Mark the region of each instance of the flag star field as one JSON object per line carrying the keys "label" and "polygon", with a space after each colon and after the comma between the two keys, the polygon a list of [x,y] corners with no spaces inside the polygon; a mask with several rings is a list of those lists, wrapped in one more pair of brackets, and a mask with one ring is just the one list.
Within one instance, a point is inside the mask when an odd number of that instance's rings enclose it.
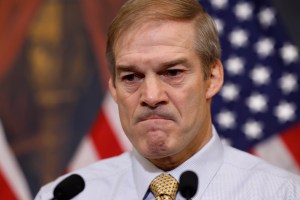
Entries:
{"label": "flag star field", "polygon": [[222,59],[225,77],[224,86],[220,92],[213,100],[212,110],[213,112],[213,122],[224,141],[229,144],[243,150],[249,150],[259,143],[267,139],[280,134],[290,127],[299,123],[299,106],[300,102],[299,79],[300,69],[298,49],[295,47],[282,26],[278,14],[267,0],[256,1],[242,0],[200,0],[206,10],[214,19],[219,33],[222,51]]}

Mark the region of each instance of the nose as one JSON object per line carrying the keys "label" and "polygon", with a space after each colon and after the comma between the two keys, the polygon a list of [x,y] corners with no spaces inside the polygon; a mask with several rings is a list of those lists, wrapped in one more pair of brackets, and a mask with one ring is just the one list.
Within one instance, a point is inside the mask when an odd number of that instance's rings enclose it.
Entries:
{"label": "nose", "polygon": [[164,85],[163,86],[162,80],[159,79],[159,77],[153,76],[151,77],[146,77],[141,88],[141,105],[143,106],[147,106],[151,108],[155,108],[159,106],[167,103],[167,96]]}

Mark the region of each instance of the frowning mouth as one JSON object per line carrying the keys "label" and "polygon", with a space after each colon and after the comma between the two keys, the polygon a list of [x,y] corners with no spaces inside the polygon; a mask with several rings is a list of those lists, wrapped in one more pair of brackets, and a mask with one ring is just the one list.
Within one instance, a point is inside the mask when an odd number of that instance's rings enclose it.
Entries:
{"label": "frowning mouth", "polygon": [[166,120],[170,120],[170,119],[158,116],[150,116],[152,117],[145,118],[140,121],[153,121]]}
{"label": "frowning mouth", "polygon": [[135,120],[135,124],[136,123],[147,121],[163,121],[168,120],[175,121],[175,119],[174,115],[169,112],[158,111],[156,112],[150,111],[152,112],[143,112],[136,116]]}

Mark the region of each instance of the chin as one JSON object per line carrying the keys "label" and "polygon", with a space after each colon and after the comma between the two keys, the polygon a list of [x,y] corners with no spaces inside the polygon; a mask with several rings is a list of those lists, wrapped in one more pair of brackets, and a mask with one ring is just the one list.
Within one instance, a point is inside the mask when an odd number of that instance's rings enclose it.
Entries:
{"label": "chin", "polygon": [[167,157],[173,154],[171,153],[170,149],[164,146],[160,146],[156,145],[157,146],[152,146],[142,150],[141,153],[143,156],[149,159],[159,159]]}
{"label": "chin", "polygon": [[149,159],[157,159],[166,157],[171,155],[174,150],[173,148],[172,150],[172,145],[170,139],[166,136],[167,134],[163,132],[158,131],[158,132],[145,133],[148,134],[148,135],[139,141],[136,141],[135,145],[134,145],[139,152],[145,157]]}

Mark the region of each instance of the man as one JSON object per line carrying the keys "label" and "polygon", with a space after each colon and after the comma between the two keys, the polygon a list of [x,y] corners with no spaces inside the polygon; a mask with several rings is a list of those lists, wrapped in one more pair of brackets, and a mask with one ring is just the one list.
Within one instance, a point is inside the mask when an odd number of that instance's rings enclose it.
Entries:
{"label": "man", "polygon": [[[268,199],[277,200],[300,199],[300,177],[274,167],[255,157],[227,146],[223,146],[212,124],[210,108],[212,99],[222,86],[223,80],[223,69],[220,59],[220,49],[217,32],[211,18],[195,0],[129,0],[121,9],[109,29],[107,51],[107,58],[111,73],[111,78],[109,82],[109,89],[118,106],[122,126],[134,149],[117,157],[101,161],[75,172],[82,176],[86,185],[85,189],[73,199],[128,199],[132,200],[151,199],[184,199],[181,193],[177,191],[177,183],[181,174],[187,170],[195,172],[199,180],[193,199],[217,199],[221,200],[238,199],[264,200]],[[163,182],[169,179],[173,181],[171,190],[175,190],[174,194],[157,194],[161,188],[155,188],[157,182],[151,182],[158,180],[162,173],[164,179],[157,181]],[[53,191],[56,185],[65,177],[61,177],[53,183],[49,184],[41,189],[36,199],[49,199],[53,197]]]}

